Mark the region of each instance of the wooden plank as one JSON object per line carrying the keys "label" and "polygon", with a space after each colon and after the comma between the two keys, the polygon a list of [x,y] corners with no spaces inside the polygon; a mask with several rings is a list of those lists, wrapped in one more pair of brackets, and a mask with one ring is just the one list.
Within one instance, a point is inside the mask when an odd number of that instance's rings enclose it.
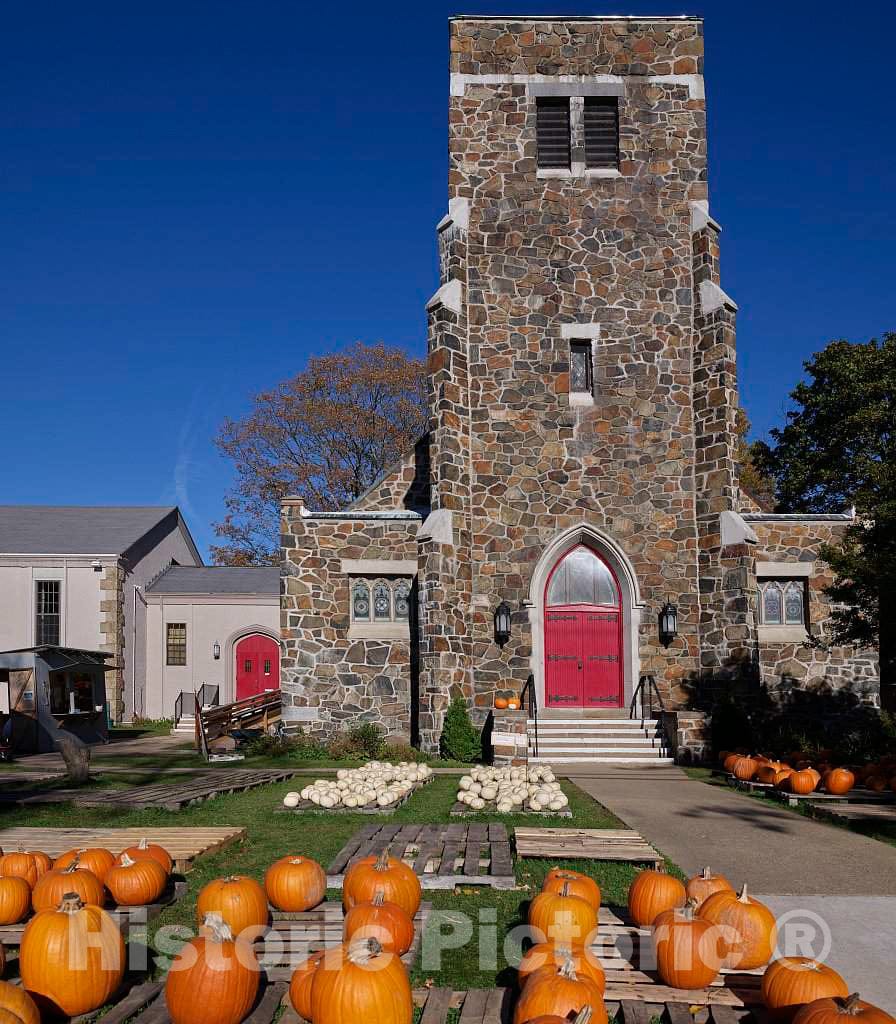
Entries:
{"label": "wooden plank", "polygon": [[481,1024],[487,1005],[489,990],[475,989],[468,991],[461,1007],[458,1024]]}
{"label": "wooden plank", "polygon": [[161,993],[163,986],[161,982],[155,981],[150,981],[133,987],[126,997],[112,1007],[102,1018],[105,1024],[122,1024],[135,1014],[146,1006]]}
{"label": "wooden plank", "polygon": [[362,844],[370,840],[380,827],[373,824],[367,826],[355,833],[345,846],[338,853],[327,869],[327,874],[339,874],[343,872],[350,860],[357,852]]}
{"label": "wooden plank", "polygon": [[432,988],[429,993],[418,1024],[444,1024],[448,1011],[451,1007],[453,995],[453,990],[444,988]]}
{"label": "wooden plank", "polygon": [[649,1024],[650,1016],[642,1000],[634,999],[621,999],[620,1004],[623,1020],[623,1024]]}

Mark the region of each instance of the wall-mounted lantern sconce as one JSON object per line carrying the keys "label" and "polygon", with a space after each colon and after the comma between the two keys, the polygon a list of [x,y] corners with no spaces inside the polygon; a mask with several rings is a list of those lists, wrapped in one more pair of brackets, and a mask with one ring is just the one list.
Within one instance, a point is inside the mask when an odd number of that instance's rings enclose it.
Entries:
{"label": "wall-mounted lantern sconce", "polygon": [[213,656],[214,660],[220,660],[221,649],[220,645],[216,640],[213,644]]}
{"label": "wall-mounted lantern sconce", "polygon": [[660,611],[659,618],[659,637],[660,641],[665,648],[668,648],[677,635],[678,631],[678,616],[677,607],[667,600]]}
{"label": "wall-mounted lantern sconce", "polygon": [[494,615],[494,637],[497,644],[502,647],[507,643],[511,636],[512,610],[506,601],[502,600],[496,609]]}

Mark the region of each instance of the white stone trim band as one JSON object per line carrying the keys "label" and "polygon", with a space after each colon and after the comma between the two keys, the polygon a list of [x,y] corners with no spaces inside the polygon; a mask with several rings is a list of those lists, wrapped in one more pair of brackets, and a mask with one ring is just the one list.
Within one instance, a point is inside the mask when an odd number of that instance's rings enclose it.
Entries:
{"label": "white stone trim band", "polygon": [[459,315],[462,311],[462,285],[459,279],[454,278],[448,281],[439,288],[426,304],[426,310],[429,311],[441,304]]}
{"label": "white stone trim band", "polygon": [[343,559],[341,561],[341,572],[348,575],[361,576],[398,575],[415,576],[418,568],[416,560],[398,559]]}
{"label": "white stone trim band", "polygon": [[575,324],[565,323],[560,325],[561,338],[565,340],[573,340],[598,339],[600,336],[601,325],[593,323],[589,324]]}
{"label": "white stone trim band", "polygon": [[[571,91],[569,95],[598,95],[602,93],[589,93],[582,91],[608,85],[625,86],[631,76],[625,76],[604,74],[589,76],[576,75],[506,74],[471,74],[452,72],[450,78],[450,96],[463,97],[467,85],[486,85],[523,84],[530,88],[530,95],[536,95],[535,88],[545,86],[555,87],[565,83],[579,91]],[[688,87],[690,99],[705,99],[705,89],[703,76],[698,74],[671,74],[647,76],[638,80],[653,84],[684,85]],[[564,94],[558,88],[553,94]]]}
{"label": "white stone trim band", "polygon": [[791,562],[757,561],[756,566],[756,577],[808,578],[814,574],[814,562]]}

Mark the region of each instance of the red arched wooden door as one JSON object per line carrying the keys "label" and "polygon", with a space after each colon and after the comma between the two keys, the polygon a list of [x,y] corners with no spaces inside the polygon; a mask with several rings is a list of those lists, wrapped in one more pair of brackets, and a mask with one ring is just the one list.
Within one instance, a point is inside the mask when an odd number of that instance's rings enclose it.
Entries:
{"label": "red arched wooden door", "polygon": [[269,690],[280,689],[279,643],[264,634],[252,634],[243,638],[237,643],[235,651],[236,667],[236,700],[241,700]]}
{"label": "red arched wooden door", "polygon": [[612,570],[593,550],[584,545],[578,545],[562,556],[552,571],[545,588],[545,708],[575,707],[594,708],[621,708],[623,701],[622,622],[619,585]]}

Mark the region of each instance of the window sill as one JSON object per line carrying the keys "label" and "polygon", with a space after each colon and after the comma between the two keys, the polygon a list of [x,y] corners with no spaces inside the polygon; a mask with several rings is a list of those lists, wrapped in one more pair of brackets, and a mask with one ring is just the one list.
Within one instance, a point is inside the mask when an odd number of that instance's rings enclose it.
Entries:
{"label": "window sill", "polygon": [[809,642],[809,634],[804,626],[758,625],[758,637],[760,641],[768,643],[795,643],[804,644]]}
{"label": "window sill", "polygon": [[536,173],[537,179],[561,179],[565,180],[576,179],[611,179],[623,177],[621,171],[615,168],[587,168],[582,164],[574,163],[571,168],[537,168]]}
{"label": "window sill", "polygon": [[587,392],[568,392],[568,398],[570,407],[593,407],[595,403],[594,395]]}
{"label": "window sill", "polygon": [[409,623],[404,622],[391,622],[387,623],[352,623],[348,629],[348,640],[361,640],[365,639],[378,640],[400,640],[409,641],[410,637]]}

